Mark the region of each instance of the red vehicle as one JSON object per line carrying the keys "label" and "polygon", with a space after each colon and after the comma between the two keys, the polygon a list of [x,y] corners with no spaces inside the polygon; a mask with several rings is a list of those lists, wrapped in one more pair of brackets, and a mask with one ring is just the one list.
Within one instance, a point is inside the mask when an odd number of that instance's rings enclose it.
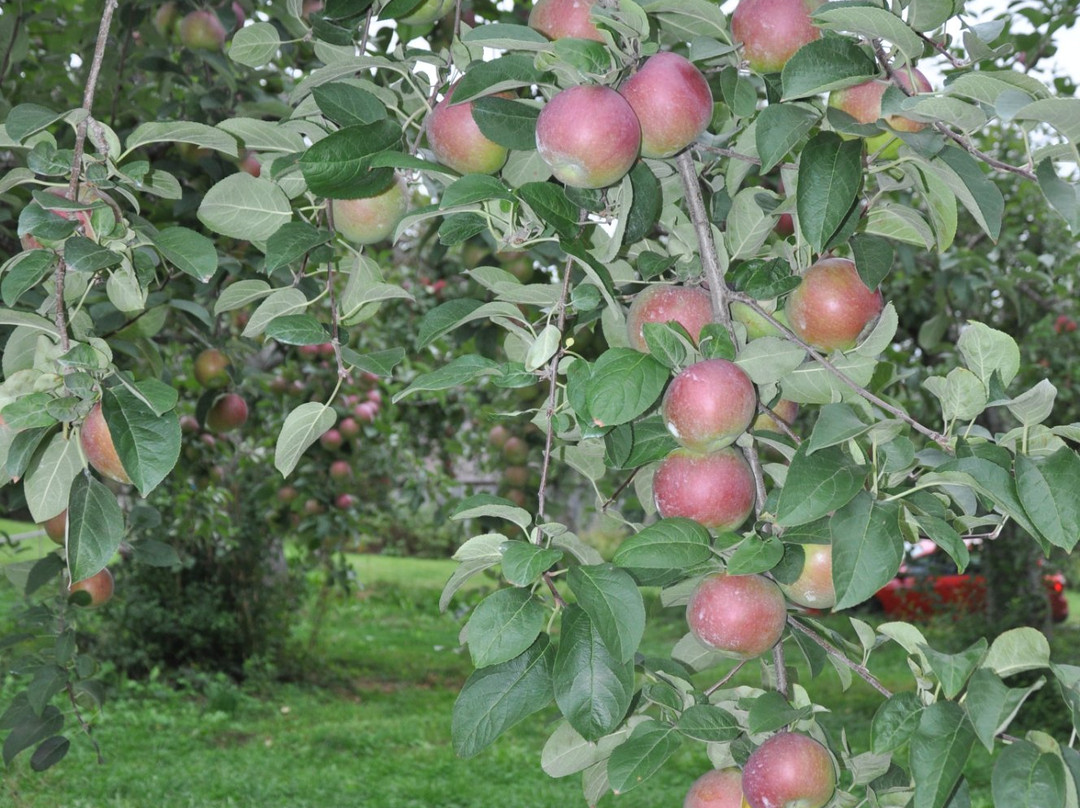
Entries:
{"label": "red vehicle", "polygon": [[[970,562],[964,573],[960,573],[952,559],[930,540],[922,539],[909,549],[906,560],[900,567],[897,576],[876,593],[875,598],[887,615],[909,620],[929,618],[936,613],[955,609],[972,612],[983,608],[986,596],[986,578],[980,573],[982,544],[979,540],[966,541],[971,555]],[[1060,623],[1068,617],[1068,603],[1064,595],[1065,579],[1061,572],[1046,572],[1043,577],[1053,620]]]}

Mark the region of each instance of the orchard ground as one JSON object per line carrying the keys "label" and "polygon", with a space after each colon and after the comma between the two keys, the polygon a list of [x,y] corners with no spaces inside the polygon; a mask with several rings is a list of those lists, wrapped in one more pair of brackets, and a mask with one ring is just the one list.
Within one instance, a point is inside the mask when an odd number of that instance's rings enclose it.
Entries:
{"label": "orchard ground", "polygon": [[[471,669],[468,655],[457,643],[465,605],[474,605],[496,582],[480,578],[458,595],[447,614],[437,611],[438,592],[455,566],[451,561],[355,555],[350,558],[358,583],[352,596],[337,595],[316,647],[284,680],[263,680],[239,687],[226,679],[193,673],[179,682],[153,677],[145,683],[107,678],[113,692],[95,723],[94,734],[108,762],[100,767],[86,738],[76,737],[65,765],[42,773],[31,773],[26,755],[18,759],[0,786],[0,803],[15,808],[124,808],[284,804],[292,808],[376,805],[391,808],[436,805],[446,808],[491,805],[495,794],[505,808],[583,804],[577,775],[555,780],[542,773],[538,758],[549,728],[545,722],[524,722],[473,760],[456,759],[448,732],[454,698]],[[844,729],[856,752],[865,750],[878,697],[859,680],[844,694],[831,670],[809,682],[800,668],[801,680],[819,701],[839,706],[819,720],[836,739]],[[687,746],[661,772],[639,788],[603,803],[633,808],[677,803],[691,782],[710,766],[698,747]],[[685,631],[682,609],[663,609],[654,591],[646,597],[650,618],[643,653],[666,653]],[[1072,618],[1055,628],[1054,657],[1058,662],[1080,662],[1080,595],[1070,592]],[[888,687],[901,688],[909,675],[902,650],[894,645],[871,662],[874,671]],[[970,771],[974,806],[990,806],[990,758],[977,746]],[[961,640],[949,620],[925,629],[937,648]],[[756,685],[756,665],[746,665],[735,682]],[[23,546],[45,553],[52,545],[44,537],[29,539]],[[845,616],[826,617],[829,627],[848,633]],[[306,619],[295,626],[298,647],[306,639]],[[715,669],[698,675],[703,683],[723,675]],[[27,527],[7,522],[0,528],[18,534]],[[0,563],[9,563],[15,555],[7,548],[0,550]],[[0,602],[0,623],[14,603]],[[876,624],[876,616],[857,614]]]}

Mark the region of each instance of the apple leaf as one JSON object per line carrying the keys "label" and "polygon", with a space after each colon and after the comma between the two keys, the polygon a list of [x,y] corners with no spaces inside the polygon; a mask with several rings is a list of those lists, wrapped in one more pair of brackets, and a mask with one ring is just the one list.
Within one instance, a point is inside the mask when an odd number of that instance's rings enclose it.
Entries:
{"label": "apple leaf", "polygon": [[264,280],[243,280],[234,283],[225,288],[214,305],[214,315],[244,307],[253,302],[268,296],[274,291]]}
{"label": "apple leaf", "polygon": [[299,166],[312,193],[334,199],[353,199],[375,196],[387,189],[394,180],[393,170],[388,168],[371,168],[371,157],[381,152],[396,150],[402,139],[402,130],[398,124],[389,120],[381,120],[368,124],[354,125],[338,130],[312,145],[300,159]]}
{"label": "apple leaf", "polygon": [[991,784],[993,804],[997,806],[1037,806],[1048,808],[1065,808],[1067,795],[1066,779],[1068,775],[1065,764],[1060,755],[1043,749],[1030,741],[1018,739],[1004,747],[994,765]]}
{"label": "apple leaf", "polygon": [[510,54],[484,62],[475,62],[454,89],[454,101],[459,102],[467,101],[478,95],[489,95],[506,90],[543,83],[546,74],[535,67],[533,56],[525,54]]}
{"label": "apple leaf", "polygon": [[319,320],[310,314],[294,314],[276,317],[268,323],[264,333],[267,337],[288,345],[309,345],[327,343],[330,338],[330,334]]}
{"label": "apple leaf", "polygon": [[[88,238],[81,236],[73,236],[65,241],[64,248],[64,258],[69,269],[79,272],[91,273],[119,265],[123,260],[123,256],[109,249],[105,248]],[[213,260],[216,268],[216,252],[213,252]],[[200,236],[205,242],[210,243],[208,239]]]}
{"label": "apple leaf", "polygon": [[189,143],[199,147],[213,149],[234,158],[238,156],[237,140],[231,135],[215,127],[200,123],[170,121],[168,122],[148,122],[137,127],[128,137],[126,144],[127,152],[118,159],[118,164],[129,152],[152,143]]}
{"label": "apple leaf", "polygon": [[792,459],[784,487],[781,491],[777,507],[778,524],[785,527],[792,527],[809,523],[845,505],[861,490],[867,473],[866,467],[858,464],[839,448],[833,447],[825,448],[811,454],[808,442],[804,442]]}
{"label": "apple leaf", "polygon": [[844,31],[864,36],[867,40],[882,39],[895,45],[907,61],[914,62],[923,55],[923,42],[919,37],[900,17],[883,8],[867,6],[838,6],[828,5],[813,12],[812,21],[822,29]]}
{"label": "apple leaf", "polygon": [[541,603],[526,589],[508,588],[498,590],[485,598],[476,606],[467,624],[466,632],[470,654],[474,667],[481,668],[510,661],[526,651],[540,635],[544,625],[546,613]]}
{"label": "apple leaf", "polygon": [[[267,241],[264,271],[269,273],[300,259],[313,249],[330,241],[330,233],[326,230],[317,229],[305,222],[290,222],[281,226]],[[231,289],[238,283],[226,288],[226,293]],[[249,280],[241,283],[254,283]]]}
{"label": "apple leaf", "polygon": [[151,240],[167,261],[183,272],[203,282],[208,281],[218,269],[218,256],[213,242],[203,235],[184,227],[170,227],[150,235]]}
{"label": "apple leaf", "polygon": [[267,22],[255,22],[251,25],[239,29],[233,37],[228,52],[229,58],[242,65],[253,68],[259,68],[270,62],[281,46],[278,30],[275,26]]}
{"label": "apple leaf", "polygon": [[329,119],[343,127],[372,124],[388,117],[385,105],[372,93],[359,87],[341,82],[332,82],[312,88],[312,95],[320,111]]}
{"label": "apple leaf", "polygon": [[54,735],[41,742],[35,750],[31,757],[30,762],[31,769],[36,772],[44,771],[61,761],[66,755],[70,748],[70,740],[62,735]]}
{"label": "apple leaf", "polygon": [[844,141],[837,133],[823,132],[813,137],[803,150],[799,164],[797,206],[799,226],[812,250],[819,252],[845,221],[855,202],[863,179],[862,164],[862,143],[858,140]]}
{"label": "apple leaf", "polygon": [[927,645],[923,650],[925,655],[941,686],[942,692],[947,699],[953,699],[961,692],[974,671],[986,656],[988,645],[986,637],[981,637],[965,650],[955,654],[949,654],[937,651]]}
{"label": "apple leaf", "polygon": [[679,446],[659,416],[650,416],[639,420],[621,425],[607,432],[604,437],[606,450],[605,462],[614,468],[627,469],[637,468],[645,464],[661,460]]}
{"label": "apple leaf", "polygon": [[505,98],[490,96],[474,99],[472,109],[473,119],[485,137],[506,148],[525,151],[536,149],[536,122],[540,109],[534,106]]}
{"label": "apple leaf", "polygon": [[658,520],[622,542],[613,556],[613,563],[624,568],[639,569],[684,570],[706,562],[713,557],[708,531],[696,521],[679,517]]}
{"label": "apple leaf", "polygon": [[1000,678],[988,669],[980,668],[972,674],[964,701],[964,707],[978,737],[989,753],[993,751],[998,734],[1004,731],[1015,716],[1026,698],[1045,684],[1045,678],[1039,678],[1026,688],[1008,688]]}
{"label": "apple leaf", "polygon": [[298,406],[287,416],[277,439],[275,450],[275,467],[285,478],[293,471],[304,451],[314,443],[319,437],[333,426],[337,417],[333,407],[317,402],[307,402]]}
{"label": "apple leaf", "polygon": [[897,503],[876,501],[867,491],[860,491],[857,496],[833,515],[831,522],[833,553],[833,579],[837,597],[834,609],[839,610],[861,603],[869,598],[897,574],[904,550],[903,535],[900,528],[900,508]]}
{"label": "apple leaf", "polygon": [[1080,540],[1080,505],[1075,494],[1080,484],[1080,459],[1074,451],[1066,447],[1062,448],[1041,462],[1037,462],[1025,455],[1016,455],[1016,474],[1017,492],[1025,511],[1042,536],[1055,546],[1070,552]]}
{"label": "apple leaf", "polygon": [[[69,493],[73,482],[85,467],[78,441],[57,432],[51,438],[45,448],[32,464],[23,481],[23,491],[32,519],[39,524],[63,511],[68,505]],[[9,471],[12,458],[9,454]]]}
{"label": "apple leaf", "polygon": [[506,542],[502,547],[502,564],[503,574],[508,582],[517,587],[527,587],[536,582],[540,575],[548,570],[562,558],[563,554],[561,550],[542,547],[530,542],[516,540]]}
{"label": "apple leaf", "polygon": [[658,771],[663,765],[681,746],[683,738],[674,727],[650,718],[636,726],[628,740],[616,748],[612,753],[607,766],[610,785],[616,795],[624,793],[639,785]]}
{"label": "apple leaf", "polygon": [[940,701],[926,707],[921,714],[918,728],[911,737],[909,759],[913,781],[915,785],[914,808],[943,808],[960,779],[965,765],[974,745],[976,736],[961,707],[954,702]]}
{"label": "apple leaf", "polygon": [[640,590],[628,573],[609,563],[595,565],[582,565],[571,567],[567,578],[569,586],[612,654],[622,662],[632,659],[640,643],[645,628],[645,609]]}
{"label": "apple leaf", "polygon": [[[623,244],[636,243],[647,236],[656,224],[661,214],[663,199],[660,182],[645,161],[638,161],[629,173],[632,191],[632,202],[625,218],[625,229],[623,233]],[[639,256],[639,267],[642,260]]]}
{"label": "apple leaf", "polygon": [[883,754],[893,751],[908,742],[918,727],[924,706],[915,692],[903,692],[892,695],[877,708],[871,723],[871,748],[874,753]]}
{"label": "apple leaf", "polygon": [[959,148],[947,147],[939,151],[932,164],[938,174],[972,215],[983,230],[996,242],[1000,235],[1004,210],[1004,198],[1000,190],[984,173],[976,159]]}
{"label": "apple leaf", "polygon": [[742,730],[735,716],[721,708],[710,704],[695,704],[682,712],[676,725],[679,732],[690,738],[711,743],[722,743],[732,741],[740,735]]}
{"label": "apple leaf", "polygon": [[216,183],[204,196],[198,211],[198,219],[211,230],[233,238],[256,242],[265,241],[292,218],[292,207],[288,198],[278,184],[265,179],[257,178],[243,172],[238,172]]}
{"label": "apple leaf", "polygon": [[852,407],[846,404],[825,404],[821,409],[810,437],[807,454],[811,454],[821,449],[842,444],[851,439],[867,432],[872,427],[863,422]]}
{"label": "apple leaf", "polygon": [[478,355],[464,355],[456,358],[446,365],[431,372],[420,375],[404,390],[392,397],[395,403],[416,392],[450,389],[465,384],[485,375],[498,375],[501,371],[497,362]]}
{"label": "apple leaf", "polygon": [[[137,386],[135,392],[122,385],[105,390],[102,401],[102,411],[122,466],[143,497],[158,486],[175,466],[180,454],[181,434],[178,417],[175,411],[155,412]],[[148,386],[152,394],[156,394],[155,380]]]}
{"label": "apple leaf", "polygon": [[1047,668],[1050,664],[1050,649],[1046,636],[1036,629],[1029,627],[1021,627],[1006,631],[995,638],[986,657],[981,666],[987,668],[1003,678],[1026,671]]}
{"label": "apple leaf", "polygon": [[[781,74],[784,101],[803,98],[865,82],[877,76],[878,70],[875,60],[857,43],[849,39],[837,37],[826,37],[808,43],[799,49],[786,63]],[[765,118],[764,113],[759,120],[759,130]]]}
{"label": "apple leaf", "polygon": [[629,422],[641,415],[657,401],[668,380],[668,369],[653,357],[628,348],[612,348],[600,356],[593,365],[591,375],[586,386],[587,407],[594,423],[599,426],[612,426]]}
{"label": "apple leaf", "polygon": [[68,509],[67,551],[71,580],[77,582],[94,575],[106,566],[118,549],[124,537],[124,516],[115,496],[103,483],[88,475],[79,475],[72,485]]}
{"label": "apple leaf", "polygon": [[2,266],[2,281],[0,281],[0,296],[6,306],[14,306],[24,293],[38,285],[44,277],[53,271],[57,262],[57,256],[52,250],[36,249],[22,252],[14,256]]}
{"label": "apple leaf", "polygon": [[[786,157],[789,152],[807,135],[820,118],[820,112],[809,104],[791,103],[778,103],[767,106],[760,114],[755,131],[756,144],[762,164],[761,171],[765,173],[771,170]],[[798,53],[805,51],[805,46]]]}
{"label": "apple leaf", "polygon": [[486,47],[509,50],[544,50],[550,46],[550,40],[542,34],[528,26],[493,22],[490,22],[463,33],[461,39],[464,43],[481,45]]}

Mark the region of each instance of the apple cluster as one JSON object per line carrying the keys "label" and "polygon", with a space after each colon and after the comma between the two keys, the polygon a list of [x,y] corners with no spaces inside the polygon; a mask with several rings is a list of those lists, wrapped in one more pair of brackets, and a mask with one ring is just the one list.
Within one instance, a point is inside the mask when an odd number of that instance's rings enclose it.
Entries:
{"label": "apple cluster", "polygon": [[493,456],[497,456],[501,462],[502,470],[502,478],[499,484],[498,493],[520,507],[529,507],[530,503],[529,485],[533,476],[527,464],[529,455],[529,446],[525,437],[514,432],[512,424],[497,424],[488,431],[488,446]]}

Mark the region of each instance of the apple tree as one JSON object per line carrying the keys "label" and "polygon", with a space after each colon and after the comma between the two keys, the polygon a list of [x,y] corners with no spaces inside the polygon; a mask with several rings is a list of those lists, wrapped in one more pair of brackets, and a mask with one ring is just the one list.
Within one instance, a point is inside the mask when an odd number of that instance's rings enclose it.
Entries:
{"label": "apple tree", "polygon": [[[540,402],[518,413],[543,435],[535,504],[480,493],[461,500],[452,519],[478,529],[459,547],[441,607],[475,574],[495,569],[503,585],[474,608],[462,634],[476,668],[458,695],[451,732],[459,755],[478,755],[509,728],[545,710],[560,713],[541,759],[551,776],[580,775],[587,803],[635,788],[684,745],[703,743],[716,770],[688,789],[687,805],[968,804],[964,766],[976,743],[995,753],[995,803],[1075,804],[1078,753],[1048,733],[1008,734],[1015,712],[1036,687],[1052,682],[1079,727],[1080,668],[1053,663],[1043,634],[1020,627],[951,654],[932,648],[915,625],[848,618],[854,642],[815,619],[815,610],[846,611],[866,601],[897,572],[907,543],[926,536],[965,569],[968,539],[1015,531],[1042,553],[1072,550],[1080,538],[1078,425],[1054,422],[1055,381],[1023,375],[1018,335],[974,319],[956,323],[951,365],[907,387],[916,354],[889,294],[894,266],[910,276],[913,254],[949,255],[968,216],[990,244],[1000,242],[1007,201],[1000,178],[1023,182],[1075,232],[1080,226],[1075,182],[1080,103],[1017,67],[1006,21],[974,21],[953,1],[741,0],[730,17],[710,0],[540,0],[531,8],[418,0],[236,3],[209,13],[182,3],[130,10],[106,0],[94,49],[69,68],[86,86],[81,105],[58,107],[45,88],[10,105],[0,137],[10,161],[0,191],[20,203],[15,229],[24,247],[2,265],[4,343],[0,467],[40,523],[68,511],[64,548],[27,570],[24,589],[86,580],[103,569],[125,538],[125,509],[166,480],[179,454],[178,392],[159,371],[157,334],[129,330],[153,306],[167,306],[205,332],[222,316],[244,311],[242,338],[258,344],[331,345],[340,380],[364,371],[390,375],[409,354],[442,351],[462,328],[500,335],[405,381],[398,402],[467,385],[540,391]],[[7,757],[34,746],[34,766],[52,765],[67,749],[59,697],[79,709],[80,658],[61,596],[44,608],[59,637],[22,668],[30,682],[5,715]],[[497,253],[524,253],[544,271],[527,283],[498,265],[470,266],[470,292],[434,307],[413,324],[413,344],[365,353],[363,336],[389,302],[410,296],[384,265],[460,253],[478,239]],[[812,680],[797,681],[795,659],[815,675],[864,680],[882,696],[869,740],[824,732]],[[606,562],[552,506],[553,476],[579,474],[601,510],[625,522],[630,536]],[[94,93],[146,38],[169,35],[177,21],[185,50],[175,63],[149,52],[137,69],[167,74],[111,118]],[[334,423],[339,386],[287,413],[271,462],[287,478]],[[658,587],[664,607],[687,610],[688,634],[663,656],[644,655],[644,587]],[[254,157],[260,172],[173,172],[163,156],[177,142],[208,156]],[[881,644],[896,643],[908,654],[912,687],[894,694],[866,669]],[[10,57],[28,51],[18,12],[3,13],[0,38]],[[733,686],[733,673],[749,665],[761,671],[761,687]],[[998,149],[980,133],[1000,129],[1021,151]],[[1029,62],[1046,52],[1038,34],[1022,43]],[[1010,676],[1037,670],[1040,685],[1010,687]],[[172,100],[171,80],[206,90]]]}

